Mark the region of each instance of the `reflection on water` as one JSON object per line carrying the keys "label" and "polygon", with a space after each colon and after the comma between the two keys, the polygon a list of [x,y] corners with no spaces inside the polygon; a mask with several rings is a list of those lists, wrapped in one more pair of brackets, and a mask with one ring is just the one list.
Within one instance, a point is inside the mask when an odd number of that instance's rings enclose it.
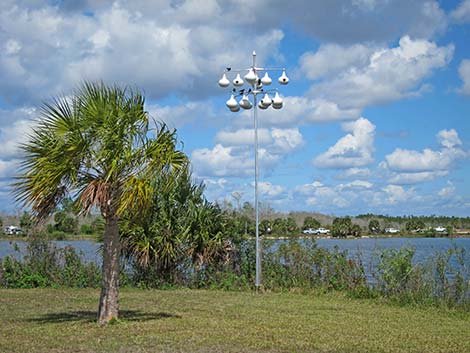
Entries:
{"label": "reflection on water", "polygon": [[[438,252],[442,252],[454,247],[465,248],[468,254],[470,254],[470,238],[362,238],[358,239],[317,239],[318,246],[328,249],[332,249],[336,246],[341,250],[347,250],[350,256],[360,255],[365,264],[369,263],[375,254],[384,249],[399,249],[406,246],[414,248],[416,252],[414,259],[415,262],[421,262],[436,254]],[[52,241],[56,246],[60,248],[71,246],[75,248],[78,252],[82,254],[85,261],[101,264],[100,243],[84,240],[78,240],[74,241]],[[10,255],[20,259],[27,243],[23,241],[18,241],[0,240],[0,258]],[[279,244],[289,240],[278,240],[267,242],[275,247]],[[15,247],[19,250],[15,252]]]}
{"label": "reflection on water", "polygon": [[[101,259],[102,257],[100,251],[100,244],[92,241],[84,240],[77,240],[75,241],[52,241],[53,244],[59,248],[64,248],[67,246],[72,246],[77,252],[77,253],[81,254],[86,262],[94,262],[97,264],[101,264],[102,260]],[[19,259],[22,258],[28,242],[22,241],[18,241],[0,240],[0,259],[8,256],[12,256]]]}

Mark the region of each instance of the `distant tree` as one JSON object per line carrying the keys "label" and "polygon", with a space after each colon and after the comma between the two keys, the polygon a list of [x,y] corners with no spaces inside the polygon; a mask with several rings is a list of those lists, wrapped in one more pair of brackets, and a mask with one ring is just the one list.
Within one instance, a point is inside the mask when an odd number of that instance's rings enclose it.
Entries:
{"label": "distant tree", "polygon": [[345,237],[350,234],[350,231],[352,226],[352,222],[350,217],[342,217],[338,218],[334,218],[331,229],[332,236],[337,237]]}
{"label": "distant tree", "polygon": [[369,222],[368,228],[370,233],[372,234],[376,234],[380,232],[380,224],[378,220],[376,219],[371,219]]}
{"label": "distant tree", "polygon": [[71,215],[67,212],[64,210],[58,210],[54,215],[54,222],[55,222],[54,226],[55,230],[60,231],[66,233],[77,233],[78,229],[78,218]]}
{"label": "distant tree", "polygon": [[32,227],[34,223],[34,221],[33,216],[28,212],[26,211],[25,210],[20,218],[20,226],[27,234]]}
{"label": "distant tree", "polygon": [[423,220],[417,218],[413,218],[408,221],[407,221],[405,225],[405,229],[410,232],[417,231],[421,231],[425,229],[426,227],[426,226]]}
{"label": "distant tree", "polygon": [[361,227],[357,224],[352,224],[351,228],[349,233],[354,236],[356,237],[360,237],[362,232],[362,231]]}
{"label": "distant tree", "polygon": [[86,224],[82,224],[80,228],[80,232],[81,234],[85,234],[89,235],[93,234],[93,230],[92,225],[84,223]]}
{"label": "distant tree", "polygon": [[319,221],[314,218],[310,216],[306,216],[308,217],[305,217],[303,225],[303,230],[310,228],[315,229],[321,227],[321,225]]}
{"label": "distant tree", "polygon": [[248,202],[244,202],[243,206],[242,207],[242,213],[245,215],[252,217],[254,217],[255,210],[252,204]]}
{"label": "distant tree", "polygon": [[275,219],[274,220],[272,223],[272,228],[274,233],[278,235],[285,235],[286,233],[285,221],[283,218],[279,218],[279,217]]}
{"label": "distant tree", "polygon": [[297,224],[294,218],[290,217],[287,217],[285,221],[286,230],[290,236],[291,235],[294,234],[299,231]]}
{"label": "distant tree", "polygon": [[61,203],[61,209],[67,213],[75,213],[76,210],[74,205],[74,201],[69,197],[67,197],[63,199]]}
{"label": "distant tree", "polygon": [[269,234],[272,232],[272,228],[271,221],[269,220],[262,220],[259,225],[259,229],[261,234]]}

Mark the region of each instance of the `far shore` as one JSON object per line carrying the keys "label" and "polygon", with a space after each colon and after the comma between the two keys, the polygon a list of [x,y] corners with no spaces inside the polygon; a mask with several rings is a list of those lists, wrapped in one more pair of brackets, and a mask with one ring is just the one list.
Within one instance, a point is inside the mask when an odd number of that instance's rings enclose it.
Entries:
{"label": "far shore", "polygon": [[[313,239],[317,240],[324,239],[333,239],[342,240],[346,239],[350,240],[361,239],[408,238],[447,238],[451,239],[458,238],[470,238],[470,232],[463,232],[461,233],[455,233],[449,236],[442,234],[437,234],[434,236],[427,236],[423,234],[415,234],[411,233],[403,234],[386,234],[364,235],[357,237],[352,236],[342,237],[334,237],[330,235],[326,236],[311,235],[275,236],[265,236],[261,235],[260,238],[267,240],[279,240],[302,239]],[[55,241],[86,241],[97,242],[97,236],[92,234],[93,235],[78,234],[80,235],[68,235],[65,239],[43,238],[39,238],[41,239]],[[17,241],[27,241],[31,239],[29,236],[24,236],[0,234],[0,240]],[[254,239],[254,237],[250,237],[247,239]]]}

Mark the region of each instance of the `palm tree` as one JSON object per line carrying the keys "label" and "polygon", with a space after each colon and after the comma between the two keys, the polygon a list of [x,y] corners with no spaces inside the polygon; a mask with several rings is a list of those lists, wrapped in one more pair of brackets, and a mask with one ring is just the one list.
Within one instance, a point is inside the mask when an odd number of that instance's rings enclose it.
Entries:
{"label": "palm tree", "polygon": [[150,214],[144,218],[139,218],[124,216],[121,223],[121,235],[123,252],[128,259],[132,261],[139,271],[144,273],[149,269],[158,274],[160,278],[170,279],[178,276],[181,269],[181,264],[190,259],[197,269],[216,262],[220,262],[227,258],[230,249],[228,245],[226,229],[226,220],[221,209],[217,206],[207,201],[203,195],[204,185],[193,183],[188,165],[182,167],[179,174],[171,180],[165,180],[170,177],[166,175],[158,179],[156,186],[158,191],[153,198]]}
{"label": "palm tree", "polygon": [[137,211],[144,212],[151,203],[155,180],[164,174],[173,174],[188,160],[183,153],[176,150],[176,131],[169,131],[165,125],[156,125],[155,130],[150,129],[148,113],[144,109],[145,97],[137,90],[115,86],[107,86],[103,83],[89,83],[85,82],[70,96],[56,98],[50,103],[44,103],[37,124],[27,142],[21,146],[24,156],[21,175],[16,179],[15,190],[18,201],[31,208],[37,219],[41,220],[49,216],[65,197],[72,195],[80,212],[86,213],[93,209],[99,209],[105,221],[103,245],[102,287],[98,312],[98,323],[103,324],[118,316],[118,308],[120,240],[118,222],[123,212]]}

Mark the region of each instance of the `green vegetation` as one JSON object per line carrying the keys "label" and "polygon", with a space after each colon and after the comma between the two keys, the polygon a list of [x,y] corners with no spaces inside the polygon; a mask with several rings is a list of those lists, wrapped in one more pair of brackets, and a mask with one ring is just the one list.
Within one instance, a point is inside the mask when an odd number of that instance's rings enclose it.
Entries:
{"label": "green vegetation", "polygon": [[[168,130],[165,125],[152,124],[144,105],[145,99],[141,91],[115,86],[107,86],[103,83],[84,83],[70,95],[57,98],[42,105],[40,118],[27,142],[21,147],[24,155],[22,163],[22,174],[17,177],[15,188],[17,199],[32,209],[35,219],[42,220],[50,216],[64,198],[70,194],[76,194],[75,207],[86,214],[93,209],[99,210],[105,222],[103,241],[103,275],[98,320],[103,324],[118,316],[119,263],[120,251],[119,221],[123,214],[135,213],[142,217],[147,215],[157,179],[163,175],[176,173],[187,161],[186,156],[176,149],[176,132]],[[75,228],[75,222],[70,222],[65,213],[54,221],[67,230]]]}
{"label": "green vegetation", "polygon": [[304,220],[302,229],[309,229],[307,228],[316,229],[321,227],[321,226],[320,222],[314,218],[310,216],[306,216]]}
{"label": "green vegetation", "polygon": [[12,353],[57,352],[281,352],[402,352],[453,353],[470,351],[470,315],[446,310],[380,305],[370,300],[352,300],[338,293],[266,293],[257,295],[250,292],[237,292],[194,290],[140,290],[123,288],[120,295],[121,313],[120,319],[105,327],[96,325],[96,301],[99,291],[94,289],[60,289],[0,290],[0,321],[2,326],[0,332],[0,351]]}
{"label": "green vegetation", "polygon": [[[370,264],[364,265],[360,255],[351,258],[346,251],[341,251],[337,248],[329,250],[318,247],[314,240],[289,240],[275,247],[268,242],[264,241],[263,266],[263,288],[272,291],[303,291],[316,290],[341,292],[355,298],[374,298],[380,301],[390,301],[406,305],[417,305],[453,308],[466,312],[470,311],[470,271],[468,267],[469,259],[464,249],[453,248],[445,252],[433,254],[428,260],[415,264],[413,260],[414,250],[409,248],[385,250],[377,253]],[[255,249],[253,240],[245,241],[236,246],[210,241],[201,243],[198,237],[189,241],[176,240],[168,244],[169,240],[147,233],[148,237],[131,244],[127,255],[130,261],[120,271],[121,286],[144,288],[172,288],[179,287],[236,290],[253,290]],[[99,287],[102,275],[94,264],[86,264],[72,248],[59,249],[46,242],[36,241],[30,243],[22,261],[9,256],[2,260],[0,271],[0,287],[23,288],[68,286],[73,287]],[[163,250],[173,245],[170,252],[147,250],[155,248],[155,241]],[[197,247],[201,244],[206,244],[201,248]]]}

